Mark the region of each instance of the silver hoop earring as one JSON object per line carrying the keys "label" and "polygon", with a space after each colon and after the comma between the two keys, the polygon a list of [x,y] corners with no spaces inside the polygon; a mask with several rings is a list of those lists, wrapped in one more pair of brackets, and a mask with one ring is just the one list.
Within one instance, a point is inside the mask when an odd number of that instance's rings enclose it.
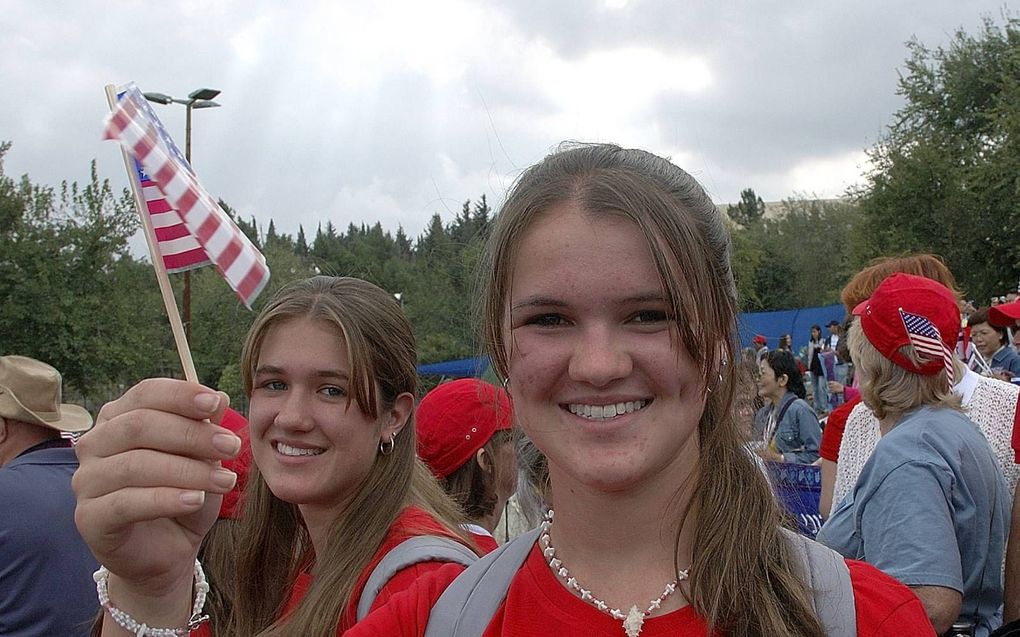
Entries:
{"label": "silver hoop earring", "polygon": [[390,438],[388,442],[384,441],[380,442],[379,447],[379,454],[386,456],[390,455],[393,451],[395,447],[395,433],[391,433]]}
{"label": "silver hoop earring", "polygon": [[503,379],[502,383],[502,387],[505,392],[510,393],[510,380],[508,376]]}

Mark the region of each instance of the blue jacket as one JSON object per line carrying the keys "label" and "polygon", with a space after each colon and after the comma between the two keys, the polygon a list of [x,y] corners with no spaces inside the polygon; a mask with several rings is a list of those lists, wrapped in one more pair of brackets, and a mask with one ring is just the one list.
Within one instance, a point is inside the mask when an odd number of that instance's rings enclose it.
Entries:
{"label": "blue jacket", "polygon": [[75,498],[71,488],[71,477],[79,465],[74,450],[69,447],[28,450],[0,469],[0,620],[0,635],[8,637],[88,636],[90,625],[99,608],[92,574],[99,566],[76,529],[74,522]]}
{"label": "blue jacket", "polygon": [[805,464],[810,464],[818,460],[821,431],[818,419],[813,410],[804,400],[799,398],[792,392],[788,391],[777,408],[769,402],[760,410],[767,419],[773,412],[776,416],[782,413],[782,418],[776,425],[774,434],[770,442],[784,456],[784,461]]}
{"label": "blue jacket", "polygon": [[1020,355],[1012,347],[1007,345],[994,354],[990,363],[990,368],[1001,368],[1009,371],[1013,377],[1020,377]]}

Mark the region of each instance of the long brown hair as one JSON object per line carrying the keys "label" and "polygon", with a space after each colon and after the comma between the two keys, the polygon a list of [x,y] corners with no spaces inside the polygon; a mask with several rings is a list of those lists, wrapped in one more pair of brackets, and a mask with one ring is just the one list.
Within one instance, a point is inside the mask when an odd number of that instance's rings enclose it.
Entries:
{"label": "long brown hair", "polygon": [[732,411],[737,366],[725,362],[735,360],[737,299],[731,268],[729,238],[721,214],[695,179],[666,160],[646,152],[599,144],[566,146],[523,173],[508,196],[490,237],[484,300],[484,340],[498,374],[507,377],[510,347],[504,325],[512,273],[522,236],[535,221],[559,203],[575,202],[590,215],[613,215],[631,219],[645,236],[674,316],[683,317],[674,336],[698,365],[706,386],[713,388],[698,426],[700,443],[699,466],[692,483],[680,487],[693,490],[690,506],[677,516],[676,543],[690,513],[695,518],[689,601],[712,629],[737,637],[784,635],[821,637],[823,633],[804,584],[796,572],[780,531],[783,518],[765,479],[743,447],[744,439]]}
{"label": "long brown hair", "polygon": [[[402,510],[410,503],[424,509],[455,530],[461,520],[454,506],[415,454],[416,442],[412,415],[396,436],[392,453],[378,455],[346,511],[331,526],[327,545],[321,554],[311,555],[311,543],[297,506],[275,498],[254,463],[248,482],[238,544],[236,596],[228,634],[235,637],[294,635],[322,637],[335,635],[341,617],[347,610],[357,581]],[[351,373],[351,400],[365,413],[375,418],[392,406],[400,393],[416,393],[416,348],[411,327],[393,296],[370,283],[354,278],[318,276],[283,287],[256,318],[242,350],[242,371],[245,390],[250,397],[261,346],[268,331],[281,323],[309,317],[331,325],[349,350]],[[281,620],[290,590],[301,569],[313,558],[317,567],[314,582],[293,612]]]}

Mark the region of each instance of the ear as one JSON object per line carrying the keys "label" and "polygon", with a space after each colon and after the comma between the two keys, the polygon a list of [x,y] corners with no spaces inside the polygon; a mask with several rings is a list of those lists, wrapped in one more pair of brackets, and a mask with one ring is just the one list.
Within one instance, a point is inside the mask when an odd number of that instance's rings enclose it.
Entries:
{"label": "ear", "polygon": [[482,470],[487,473],[491,473],[493,468],[489,458],[489,455],[484,448],[479,448],[475,455],[476,462]]}
{"label": "ear", "polygon": [[776,377],[777,383],[782,387],[786,387],[789,382],[789,378],[787,374],[782,374]]}
{"label": "ear", "polygon": [[414,408],[415,399],[411,393],[406,392],[397,396],[391,408],[383,414],[381,431],[380,432],[380,442],[388,442],[400,432],[407,423]]}

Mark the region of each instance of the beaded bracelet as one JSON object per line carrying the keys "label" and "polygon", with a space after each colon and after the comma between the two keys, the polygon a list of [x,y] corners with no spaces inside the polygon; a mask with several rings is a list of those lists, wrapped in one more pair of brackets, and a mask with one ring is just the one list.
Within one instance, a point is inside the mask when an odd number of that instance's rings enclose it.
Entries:
{"label": "beaded bracelet", "polygon": [[202,624],[209,620],[209,616],[201,614],[210,588],[200,563],[196,559],[194,571],[194,579],[195,597],[192,609],[192,614],[186,626],[178,628],[158,628],[150,627],[144,623],[140,623],[124,611],[113,606],[110,602],[108,588],[108,581],[110,573],[106,567],[102,566],[94,573],[93,578],[96,583],[97,593],[100,604],[114,621],[117,625],[139,637],[186,637]]}

